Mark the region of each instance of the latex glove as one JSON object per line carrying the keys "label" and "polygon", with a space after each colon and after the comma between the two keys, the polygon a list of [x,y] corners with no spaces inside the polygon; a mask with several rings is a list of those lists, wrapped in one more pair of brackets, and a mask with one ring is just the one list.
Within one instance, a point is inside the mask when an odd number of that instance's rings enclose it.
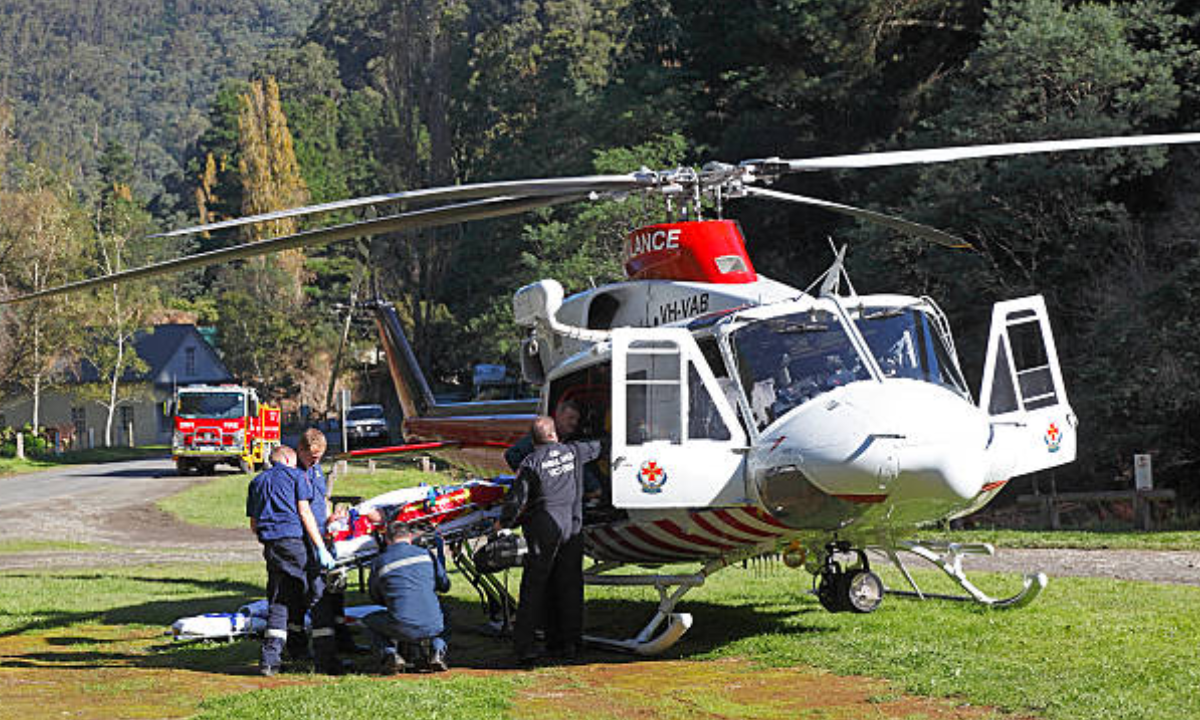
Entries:
{"label": "latex glove", "polygon": [[336,564],[334,556],[325,547],[320,547],[318,550],[318,555],[319,561],[323,569],[330,570],[334,568]]}

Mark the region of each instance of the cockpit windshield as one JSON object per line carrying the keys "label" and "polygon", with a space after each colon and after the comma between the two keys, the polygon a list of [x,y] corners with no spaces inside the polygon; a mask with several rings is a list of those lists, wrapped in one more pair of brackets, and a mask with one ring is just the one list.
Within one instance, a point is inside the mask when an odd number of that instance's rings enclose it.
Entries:
{"label": "cockpit windshield", "polygon": [[731,335],[732,346],[756,425],[761,430],[786,412],[816,396],[852,382],[870,379],[870,374],[862,362],[843,326],[832,313],[821,309],[760,320],[734,331]]}
{"label": "cockpit windshield", "polygon": [[911,307],[865,307],[855,321],[885,377],[916,379],[944,386],[963,396],[967,395],[966,387],[948,348],[927,313]]}

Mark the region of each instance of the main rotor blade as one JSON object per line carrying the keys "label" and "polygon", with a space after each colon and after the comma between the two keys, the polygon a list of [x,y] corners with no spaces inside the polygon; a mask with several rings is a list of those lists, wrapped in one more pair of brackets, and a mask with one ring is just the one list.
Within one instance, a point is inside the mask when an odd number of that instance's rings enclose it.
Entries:
{"label": "main rotor blade", "polygon": [[506,196],[535,197],[630,191],[652,187],[655,182],[650,178],[631,175],[604,175],[494,182],[428,188],[362,197],[288,209],[173,230],[151,237],[174,237],[332,211],[359,208],[395,202],[424,201],[448,202],[489,197]]}
{"label": "main rotor blade", "polygon": [[313,247],[351,238],[396,231],[435,227],[516,214],[539,208],[582,199],[587,194],[573,194],[542,197],[499,197],[407,212],[381,218],[302,232],[291,235],[245,243],[237,246],[201,253],[72,283],[0,301],[0,305],[14,304],[135,279],[142,279],[233,260],[246,259],[290,249]]}
{"label": "main rotor blade", "polygon": [[916,236],[950,248],[961,249],[975,249],[970,243],[963,239],[932,227],[873,211],[814,198],[762,188],[748,186],[743,189],[747,195],[769,198],[798,203],[821,208],[891,228],[906,234]]}
{"label": "main rotor blade", "polygon": [[1200,133],[1178,133],[1127,137],[1111,137],[950,147],[915,150],[868,153],[801,159],[770,159],[746,161],[743,165],[756,166],[779,172],[797,172],[844,169],[858,169],[956,161],[960,160],[1094,149],[1200,143]]}

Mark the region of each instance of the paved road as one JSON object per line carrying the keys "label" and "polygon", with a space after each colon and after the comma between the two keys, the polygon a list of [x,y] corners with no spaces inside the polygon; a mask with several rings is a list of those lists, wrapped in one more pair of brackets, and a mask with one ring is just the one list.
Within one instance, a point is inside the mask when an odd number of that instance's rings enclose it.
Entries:
{"label": "paved road", "polygon": [[253,561],[258,558],[258,544],[246,530],[199,528],[187,525],[158,509],[155,502],[206,479],[177,476],[169,458],[89,465],[67,466],[44,472],[0,478],[0,541],[25,540],[61,541],[118,546],[119,550],[91,553],[53,550],[0,555],[0,567],[15,568],[99,564],[133,564],[160,560]]}
{"label": "paved road", "polygon": [[1062,549],[1010,549],[998,548],[996,556],[988,557],[973,556],[964,561],[964,569],[1016,573],[1043,572],[1052,578],[1058,576],[1091,577],[1109,577],[1121,579],[1200,586],[1200,551],[1096,550]]}
{"label": "paved road", "polygon": [[31,507],[39,507],[51,502],[92,502],[102,498],[105,505],[118,506],[137,501],[156,500],[171,494],[194,482],[196,478],[181,478],[175,474],[174,466],[168,458],[99,464],[66,466],[52,470],[28,474],[0,477],[0,493],[5,509],[0,511],[0,517],[7,511],[15,511]]}

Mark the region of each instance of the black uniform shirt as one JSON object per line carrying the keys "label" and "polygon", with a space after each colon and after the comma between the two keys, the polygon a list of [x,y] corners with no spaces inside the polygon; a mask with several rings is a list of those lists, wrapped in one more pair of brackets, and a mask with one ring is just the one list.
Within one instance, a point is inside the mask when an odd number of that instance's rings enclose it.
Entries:
{"label": "black uniform shirt", "polygon": [[514,498],[521,510],[522,517],[538,511],[547,512],[565,538],[577,534],[582,530],[582,509],[584,465],[600,457],[601,443],[597,441],[578,441],[566,443],[553,443],[539,446],[521,462],[514,486]]}

